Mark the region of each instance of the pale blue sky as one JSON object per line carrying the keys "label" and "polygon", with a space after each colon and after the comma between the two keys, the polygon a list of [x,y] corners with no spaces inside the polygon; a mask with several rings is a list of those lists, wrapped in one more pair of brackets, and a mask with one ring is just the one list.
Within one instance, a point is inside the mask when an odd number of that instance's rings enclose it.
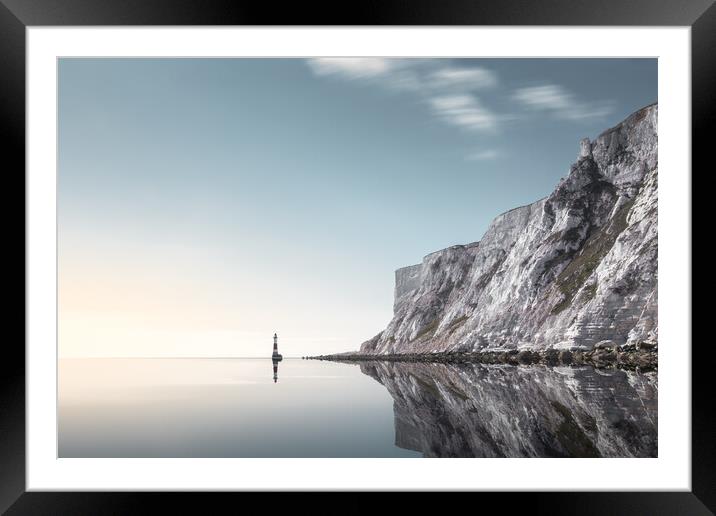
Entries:
{"label": "pale blue sky", "polygon": [[420,261],[423,255],[451,245],[479,240],[491,220],[499,213],[548,195],[575,159],[581,137],[594,137],[640,107],[657,101],[657,62],[653,59],[358,59],[61,59],[59,65],[59,180],[61,352],[66,355],[263,355],[273,333],[278,330],[285,355],[300,355],[353,349],[383,328],[391,316],[394,269]]}

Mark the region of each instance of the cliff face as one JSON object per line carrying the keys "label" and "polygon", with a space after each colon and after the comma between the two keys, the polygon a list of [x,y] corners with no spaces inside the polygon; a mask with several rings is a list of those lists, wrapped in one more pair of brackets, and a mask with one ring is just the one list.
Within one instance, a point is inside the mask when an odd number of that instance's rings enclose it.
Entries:
{"label": "cliff face", "polygon": [[394,353],[523,348],[589,349],[602,340],[613,340],[616,344],[657,342],[657,104],[640,109],[617,126],[602,133],[593,143],[583,139],[578,159],[550,196],[496,217],[479,243],[455,246],[427,255],[420,264],[396,270],[394,316],[386,329],[361,346],[362,353]]}
{"label": "cliff face", "polygon": [[396,446],[421,452],[427,457],[657,457],[657,415],[658,393],[656,373],[641,374],[618,370],[597,370],[590,367],[570,368],[491,366],[476,364],[420,364],[381,362],[361,363],[361,370],[384,385],[394,400]]}

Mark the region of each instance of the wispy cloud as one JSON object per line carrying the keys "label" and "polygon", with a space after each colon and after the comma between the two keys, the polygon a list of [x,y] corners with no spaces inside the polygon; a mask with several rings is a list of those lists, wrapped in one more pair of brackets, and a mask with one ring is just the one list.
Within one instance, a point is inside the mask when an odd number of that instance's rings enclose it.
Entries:
{"label": "wispy cloud", "polygon": [[419,72],[420,67],[425,66],[425,60],[415,59],[365,57],[367,58],[312,58],[307,60],[309,66],[316,75],[323,76],[333,76],[346,80],[357,80],[392,89],[420,92],[424,89]]}
{"label": "wispy cloud", "polygon": [[493,160],[499,157],[499,152],[494,149],[485,149],[476,151],[467,155],[465,159],[468,161],[482,161]]}
{"label": "wispy cloud", "polygon": [[492,88],[498,85],[498,76],[492,71],[484,68],[472,67],[474,68],[454,67],[449,66],[436,70],[428,76],[432,86],[438,88],[455,88],[469,90],[473,90],[487,88]]}
{"label": "wispy cloud", "polygon": [[[416,96],[417,100],[428,106],[431,113],[440,121],[464,130],[489,133],[498,132],[505,122],[528,118],[518,111],[525,109],[563,120],[573,122],[604,117],[612,113],[614,106],[612,102],[591,102],[583,101],[559,84],[547,84],[523,87],[502,93],[498,88],[501,79],[493,70],[480,66],[467,66],[448,59],[394,58],[371,57],[351,58],[331,58],[306,59],[309,66],[317,76],[330,76],[343,80],[354,81],[394,91],[407,92]],[[515,111],[510,113],[497,110],[485,103],[485,98],[495,100],[504,105],[504,100],[509,100]],[[495,159],[488,153],[481,157],[467,159]]]}
{"label": "wispy cloud", "polygon": [[433,112],[447,123],[470,130],[491,131],[495,130],[499,121],[499,117],[483,106],[477,98],[468,94],[453,95],[434,97],[429,100]]}
{"label": "wispy cloud", "polygon": [[450,61],[444,60],[389,58],[316,58],[307,60],[309,66],[317,76],[333,76],[346,80],[360,81],[393,90],[413,92],[421,101],[427,102],[433,112],[440,120],[463,129],[481,131],[495,131],[501,118],[481,103],[475,92],[497,86],[499,82],[497,75],[492,71],[485,68],[457,66]]}
{"label": "wispy cloud", "polygon": [[449,61],[417,58],[385,58],[375,57],[330,58],[312,58],[307,60],[309,67],[318,75],[327,76],[332,75],[345,79],[371,81],[390,87],[401,85],[408,89],[428,95],[449,89],[455,89],[463,91],[471,91],[498,86],[498,76],[491,70],[481,67],[472,67],[456,66]]}
{"label": "wispy cloud", "polygon": [[550,113],[558,118],[575,121],[596,118],[601,118],[613,112],[613,106],[610,102],[595,103],[581,102],[572,94],[559,85],[549,84],[538,86],[534,86],[517,89],[512,97],[521,104],[531,109]]}
{"label": "wispy cloud", "polygon": [[372,78],[387,74],[390,70],[394,68],[396,63],[384,58],[312,58],[307,61],[312,70],[318,75],[338,75],[349,79]]}

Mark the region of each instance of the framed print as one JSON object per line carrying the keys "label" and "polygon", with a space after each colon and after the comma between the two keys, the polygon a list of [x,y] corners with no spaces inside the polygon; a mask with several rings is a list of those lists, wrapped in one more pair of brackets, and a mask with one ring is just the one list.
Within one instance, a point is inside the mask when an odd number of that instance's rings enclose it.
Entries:
{"label": "framed print", "polygon": [[199,491],[196,508],[250,491],[459,491],[493,499],[521,491],[520,502],[550,513],[573,513],[576,504],[593,513],[711,513],[714,507],[712,421],[706,386],[706,351],[691,339],[691,169],[705,162],[705,134],[713,127],[715,7],[709,2],[689,2],[677,10],[665,3],[594,5],[466,2],[360,7],[352,17],[307,8],[270,12],[252,4],[147,3],[134,9],[119,3],[2,2],[3,140],[25,194],[25,345],[13,345],[3,391],[2,508],[10,514],[138,511],[151,499],[163,503],[176,491]]}

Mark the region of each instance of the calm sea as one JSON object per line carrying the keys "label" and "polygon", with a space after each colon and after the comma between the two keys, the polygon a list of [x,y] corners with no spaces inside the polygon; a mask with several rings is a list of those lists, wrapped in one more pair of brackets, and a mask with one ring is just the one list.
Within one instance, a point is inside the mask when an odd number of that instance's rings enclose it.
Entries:
{"label": "calm sea", "polygon": [[59,364],[59,457],[652,457],[657,455],[657,374],[596,369],[590,367],[572,368],[421,364],[373,362],[350,364],[288,359],[275,364],[269,359],[62,359]]}

